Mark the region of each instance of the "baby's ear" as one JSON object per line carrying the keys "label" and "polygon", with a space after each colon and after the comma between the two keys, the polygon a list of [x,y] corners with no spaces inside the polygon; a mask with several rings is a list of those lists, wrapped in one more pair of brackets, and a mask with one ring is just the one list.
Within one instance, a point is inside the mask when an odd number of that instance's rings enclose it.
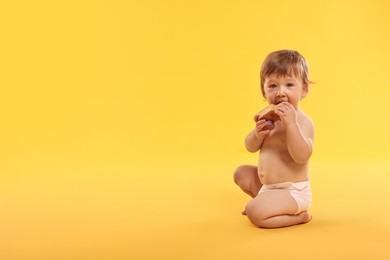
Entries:
{"label": "baby's ear", "polygon": [[308,85],[310,84],[304,84],[303,86],[301,98],[305,98],[307,95],[309,91],[310,86]]}

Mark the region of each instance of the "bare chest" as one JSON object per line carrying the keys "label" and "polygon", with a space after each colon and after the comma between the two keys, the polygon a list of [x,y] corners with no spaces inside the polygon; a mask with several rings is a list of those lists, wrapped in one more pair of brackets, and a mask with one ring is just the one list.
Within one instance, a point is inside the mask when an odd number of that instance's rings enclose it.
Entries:
{"label": "bare chest", "polygon": [[287,150],[287,142],[286,131],[282,125],[278,122],[275,125],[275,127],[265,139],[263,144],[263,148],[269,148],[281,150]]}

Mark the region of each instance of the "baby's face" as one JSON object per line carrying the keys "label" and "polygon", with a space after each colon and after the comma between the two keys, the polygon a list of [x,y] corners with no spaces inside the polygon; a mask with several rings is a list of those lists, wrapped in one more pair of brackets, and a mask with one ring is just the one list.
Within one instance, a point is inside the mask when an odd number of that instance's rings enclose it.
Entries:
{"label": "baby's face", "polygon": [[264,85],[264,89],[265,97],[268,103],[277,105],[282,102],[289,102],[297,109],[299,103],[301,99],[307,95],[308,91],[308,86],[303,84],[303,80],[292,75],[280,76],[278,77],[275,73],[265,77]]}

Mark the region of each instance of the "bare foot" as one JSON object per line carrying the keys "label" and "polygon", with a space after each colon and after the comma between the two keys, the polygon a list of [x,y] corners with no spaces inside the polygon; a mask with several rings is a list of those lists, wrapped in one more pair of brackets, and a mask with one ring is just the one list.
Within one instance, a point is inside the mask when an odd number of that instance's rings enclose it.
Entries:
{"label": "bare foot", "polygon": [[298,216],[301,218],[302,223],[301,221],[302,225],[304,223],[306,223],[312,220],[312,216],[306,211],[301,212]]}

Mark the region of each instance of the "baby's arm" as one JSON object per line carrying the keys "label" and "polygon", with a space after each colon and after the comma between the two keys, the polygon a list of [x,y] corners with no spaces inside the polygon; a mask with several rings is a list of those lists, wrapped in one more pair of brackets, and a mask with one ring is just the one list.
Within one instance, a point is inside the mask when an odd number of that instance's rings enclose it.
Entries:
{"label": "baby's arm", "polygon": [[263,130],[263,129],[267,124],[267,123],[265,119],[258,120],[260,115],[256,114],[254,118],[256,125],[255,129],[250,132],[247,136],[245,140],[245,145],[248,151],[253,153],[259,151],[262,145],[265,138],[270,132],[270,130]]}
{"label": "baby's arm", "polygon": [[308,161],[312,153],[313,142],[314,136],[314,126],[312,120],[306,116],[302,116],[300,120],[297,119],[297,115],[296,111],[292,105],[286,102],[277,105],[276,112],[280,117],[282,122],[286,128],[287,145],[290,155],[295,162],[300,163],[304,163]]}
{"label": "baby's arm", "polygon": [[312,153],[313,148],[314,130],[313,122],[308,118],[300,124],[294,124],[290,125],[287,129],[287,144],[289,152],[294,161],[298,163],[304,163],[308,161]]}

